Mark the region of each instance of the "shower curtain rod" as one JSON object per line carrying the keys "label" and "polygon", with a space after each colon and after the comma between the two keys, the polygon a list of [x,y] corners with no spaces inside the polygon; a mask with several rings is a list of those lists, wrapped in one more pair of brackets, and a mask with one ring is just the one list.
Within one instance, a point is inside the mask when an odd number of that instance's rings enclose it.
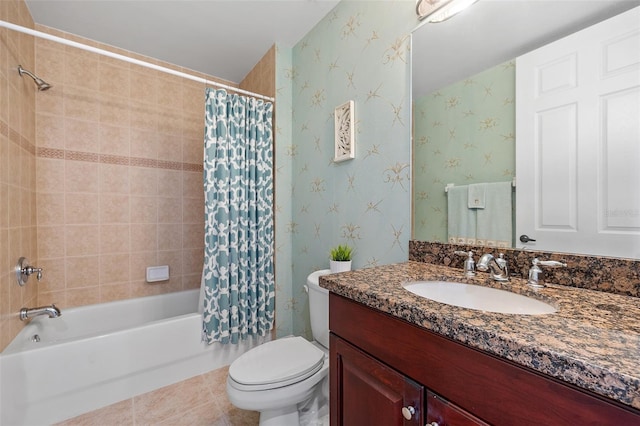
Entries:
{"label": "shower curtain rod", "polygon": [[84,50],[124,61],[138,65],[198,82],[239,93],[248,95],[273,102],[274,98],[263,95],[212,81],[186,73],[157,65],[123,55],[87,45],[35,30],[4,21],[0,19],[0,27],[4,27],[16,31],[81,49]]}

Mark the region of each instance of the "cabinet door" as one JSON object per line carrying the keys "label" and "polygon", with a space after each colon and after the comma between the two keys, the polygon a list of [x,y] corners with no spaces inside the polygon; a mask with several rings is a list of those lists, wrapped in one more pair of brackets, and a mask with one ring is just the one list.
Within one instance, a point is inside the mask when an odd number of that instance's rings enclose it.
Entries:
{"label": "cabinet door", "polygon": [[450,426],[468,426],[489,425],[466,411],[430,391],[427,391],[426,415],[427,419],[427,425]]}
{"label": "cabinet door", "polygon": [[383,425],[388,426],[423,426],[424,393],[423,387],[382,363],[367,355],[334,335],[331,335],[330,345],[331,357],[331,426]]}

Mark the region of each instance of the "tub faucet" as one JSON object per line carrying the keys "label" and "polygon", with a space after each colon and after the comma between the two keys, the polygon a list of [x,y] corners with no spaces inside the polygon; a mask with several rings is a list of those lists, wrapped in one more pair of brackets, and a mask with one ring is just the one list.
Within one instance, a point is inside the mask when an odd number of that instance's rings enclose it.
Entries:
{"label": "tub faucet", "polygon": [[504,254],[500,253],[497,259],[490,253],[487,253],[482,255],[476,265],[476,269],[483,272],[490,271],[492,278],[496,281],[508,281],[509,277],[507,262],[508,261],[504,258]]}
{"label": "tub faucet", "polygon": [[34,308],[22,308],[20,311],[20,319],[23,321],[42,315],[47,315],[51,318],[56,318],[62,315],[60,310],[53,304],[53,305]]}

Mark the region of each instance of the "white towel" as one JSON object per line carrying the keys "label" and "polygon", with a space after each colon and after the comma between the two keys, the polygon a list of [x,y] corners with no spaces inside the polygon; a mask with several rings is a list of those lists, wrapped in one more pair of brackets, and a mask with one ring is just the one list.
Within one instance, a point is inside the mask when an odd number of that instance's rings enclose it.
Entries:
{"label": "white towel", "polygon": [[477,215],[477,239],[482,242],[482,245],[490,247],[511,247],[512,243],[512,182],[485,183],[485,208],[475,210]]}
{"label": "white towel", "polygon": [[476,232],[476,211],[468,208],[468,185],[450,187],[447,192],[448,208],[448,242],[454,244],[475,244]]}
{"label": "white towel", "polygon": [[485,182],[480,184],[470,184],[468,187],[468,208],[480,209],[484,209],[486,204],[486,186]]}

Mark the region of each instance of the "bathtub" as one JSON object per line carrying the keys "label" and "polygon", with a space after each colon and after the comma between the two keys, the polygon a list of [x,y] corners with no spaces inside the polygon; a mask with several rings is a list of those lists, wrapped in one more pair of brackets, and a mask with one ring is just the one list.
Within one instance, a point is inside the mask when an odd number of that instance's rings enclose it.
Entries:
{"label": "bathtub", "polygon": [[248,339],[238,345],[205,344],[201,342],[201,316],[197,311],[199,290],[190,290],[170,294],[153,296],[62,310],[62,316],[58,318],[37,317],[28,323],[0,355],[0,425],[35,425],[55,423],[227,365],[247,350],[269,339]]}

